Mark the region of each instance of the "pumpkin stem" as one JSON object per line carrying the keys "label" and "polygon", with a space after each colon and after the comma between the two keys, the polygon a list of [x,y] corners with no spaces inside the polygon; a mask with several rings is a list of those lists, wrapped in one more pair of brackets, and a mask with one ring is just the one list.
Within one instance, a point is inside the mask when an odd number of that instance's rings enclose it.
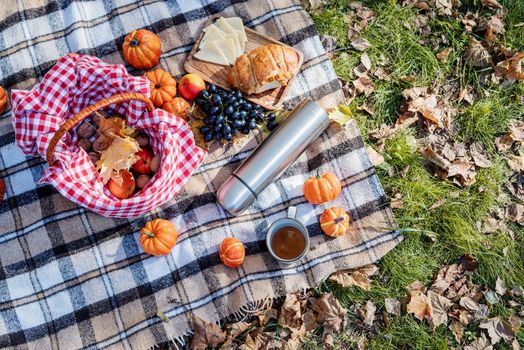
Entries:
{"label": "pumpkin stem", "polygon": [[144,234],[149,237],[152,238],[154,238],[154,233],[150,232],[144,230],[143,233]]}
{"label": "pumpkin stem", "polygon": [[344,220],[344,218],[342,217],[338,217],[334,219],[334,224],[338,224]]}
{"label": "pumpkin stem", "polygon": [[320,169],[321,168],[317,168],[317,171],[316,178],[319,179],[321,178]]}
{"label": "pumpkin stem", "polygon": [[139,45],[139,41],[136,39],[132,39],[130,43],[131,47],[135,47]]}
{"label": "pumpkin stem", "polygon": [[157,89],[161,88],[161,84],[157,84],[159,83],[155,84],[155,89]]}

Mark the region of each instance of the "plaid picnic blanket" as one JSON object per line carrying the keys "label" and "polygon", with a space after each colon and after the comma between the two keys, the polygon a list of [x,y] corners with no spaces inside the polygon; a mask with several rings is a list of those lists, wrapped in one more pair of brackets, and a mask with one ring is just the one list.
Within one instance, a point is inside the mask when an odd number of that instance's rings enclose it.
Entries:
{"label": "plaid picnic blanket", "polygon": [[[190,330],[192,315],[215,321],[235,314],[245,306],[268,297],[277,297],[294,290],[313,286],[336,270],[356,267],[377,261],[401,241],[385,196],[355,124],[342,128],[332,127],[315,142],[280,179],[268,187],[254,206],[238,217],[229,217],[215,201],[216,190],[229,175],[261,140],[261,134],[247,137],[238,144],[211,149],[203,165],[195,172],[184,191],[162,208],[136,220],[104,218],[69,202],[50,186],[35,185],[47,165],[42,158],[26,157],[16,145],[9,111],[0,116],[0,177],[6,181],[6,195],[0,206],[0,347],[27,349],[145,349],[166,341],[180,341]],[[327,106],[343,101],[339,83],[309,17],[294,0],[250,1],[231,0],[209,1],[112,0],[98,1],[44,0],[19,0],[11,6],[0,6],[0,83],[7,88],[30,89],[59,58],[69,52],[89,53],[111,63],[122,63],[120,47],[126,32],[144,27],[158,33],[163,43],[162,67],[179,77],[183,72],[183,61],[208,17],[217,14],[241,16],[248,26],[297,48],[305,54],[305,64],[294,82],[286,106],[291,107],[307,96]],[[343,184],[342,196],[330,204],[347,208],[352,219],[350,233],[343,237],[332,239],[322,234],[317,219],[326,206],[311,206],[303,197],[301,183],[318,168],[337,173]],[[284,216],[288,205],[297,205],[298,215],[311,232],[311,251],[301,265],[281,266],[270,257],[264,242],[265,229],[276,219]],[[145,221],[157,217],[171,219],[180,233],[178,244],[167,257],[152,257],[141,252],[136,234]],[[229,269],[220,263],[217,252],[220,240],[232,236],[241,239],[246,245],[246,261],[239,269]],[[161,310],[171,321],[165,322],[155,315]]]}

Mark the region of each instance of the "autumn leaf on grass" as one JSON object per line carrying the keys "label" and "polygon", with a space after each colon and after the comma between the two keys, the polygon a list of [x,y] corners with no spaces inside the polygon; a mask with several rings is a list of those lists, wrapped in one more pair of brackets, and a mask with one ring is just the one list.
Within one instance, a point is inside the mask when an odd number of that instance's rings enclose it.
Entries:
{"label": "autumn leaf on grass", "polygon": [[119,173],[122,170],[128,170],[139,158],[135,153],[139,151],[139,147],[138,143],[135,139],[128,137],[120,137],[116,136],[108,148],[101,152],[100,160],[97,161],[96,168],[99,170],[104,184],[108,182],[113,172]]}
{"label": "autumn leaf on grass", "polygon": [[443,296],[438,294],[431,291],[428,291],[430,322],[434,329],[442,324],[447,325],[448,319],[447,310],[454,304],[450,300]]}
{"label": "autumn leaf on grass", "polygon": [[400,301],[394,298],[385,298],[385,307],[387,312],[394,315],[399,316],[401,312],[401,306]]}
{"label": "autumn leaf on grass", "polygon": [[370,285],[371,281],[369,277],[378,273],[378,268],[374,265],[370,265],[362,267],[356,270],[348,271],[342,271],[336,272],[329,277],[329,280],[333,281],[345,288],[355,286],[357,286],[367,291],[371,290],[370,289]]}
{"label": "autumn leaf on grass", "polygon": [[498,343],[502,339],[508,341],[512,339],[514,335],[514,333],[512,329],[511,324],[500,317],[495,317],[481,323],[479,327],[487,330],[489,335],[491,339],[491,343],[494,344]]}
{"label": "autumn leaf on grass", "polygon": [[218,325],[213,322],[206,322],[198,317],[193,317],[192,323],[194,334],[191,344],[191,350],[204,350],[209,347],[213,348],[217,348],[219,344],[223,343],[226,339],[226,333],[221,330]]}
{"label": "autumn leaf on grass", "polygon": [[346,311],[337,299],[330,293],[328,293],[319,298],[312,299],[312,309],[318,313],[317,322],[321,323],[324,327],[324,333],[329,332],[338,332],[345,328],[346,322]]}
{"label": "autumn leaf on grass", "polygon": [[363,321],[365,325],[369,326],[369,327],[373,326],[373,325],[375,318],[376,307],[374,303],[370,300],[368,300],[365,305],[361,306],[358,310],[359,314]]}
{"label": "autumn leaf on grass", "polygon": [[482,46],[481,42],[477,41],[476,39],[472,38],[470,43],[465,50],[464,54],[464,58],[467,63],[475,67],[479,67],[484,68],[492,65],[493,61],[491,56],[487,50]]}
{"label": "autumn leaf on grass", "polygon": [[290,328],[298,329],[301,328],[302,322],[302,310],[305,305],[305,300],[299,300],[296,293],[291,293],[286,295],[284,303],[281,308],[281,312],[278,319],[278,323],[283,326]]}
{"label": "autumn leaf on grass", "polygon": [[484,334],[481,334],[481,337],[478,338],[471,343],[465,346],[463,350],[492,350],[493,348],[489,341]]}
{"label": "autumn leaf on grass", "polygon": [[427,296],[423,293],[415,290],[411,292],[410,300],[406,307],[407,312],[413,314],[416,319],[422,320],[430,317],[429,305]]}
{"label": "autumn leaf on grass", "polygon": [[521,60],[524,58],[524,52],[519,52],[507,59],[498,63],[495,68],[495,74],[498,76],[510,81],[519,80],[524,80],[524,73],[522,70]]}
{"label": "autumn leaf on grass", "polygon": [[511,155],[508,159],[507,162],[509,167],[513,170],[517,172],[521,172],[524,171],[524,156]]}

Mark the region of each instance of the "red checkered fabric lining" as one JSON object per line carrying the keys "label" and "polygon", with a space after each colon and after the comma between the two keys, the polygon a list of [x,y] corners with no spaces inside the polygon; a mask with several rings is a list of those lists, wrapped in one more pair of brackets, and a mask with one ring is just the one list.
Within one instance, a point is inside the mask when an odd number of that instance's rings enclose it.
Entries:
{"label": "red checkered fabric lining", "polygon": [[[98,172],[85,151],[76,146],[78,138],[74,130],[60,140],[55,149],[55,163],[45,170],[40,182],[52,184],[60,193],[70,200],[90,210],[107,217],[135,217],[146,213],[172,198],[181,190],[193,172],[201,164],[207,152],[196,146],[191,129],[183,119],[159,109],[149,112],[145,109],[145,103],[140,101],[130,101],[111,106],[112,111],[126,117],[127,125],[142,130],[148,134],[152,147],[157,155],[161,155],[161,169],[144,189],[129,199],[120,200],[113,196],[102,182]],[[122,92],[139,92],[149,97],[150,91],[148,80],[144,77],[135,77],[130,75],[123,65],[110,65],[93,56],[73,54],[69,54],[59,59],[56,64],[31,91],[13,90],[11,95],[13,120],[17,143],[26,155],[40,155],[44,157],[51,138],[65,121],[84,108],[100,100]]]}

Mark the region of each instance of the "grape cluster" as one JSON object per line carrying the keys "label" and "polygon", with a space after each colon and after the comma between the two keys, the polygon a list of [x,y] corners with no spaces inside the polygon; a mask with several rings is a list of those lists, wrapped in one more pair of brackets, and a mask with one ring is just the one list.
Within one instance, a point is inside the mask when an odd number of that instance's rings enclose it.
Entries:
{"label": "grape cluster", "polygon": [[276,117],[274,113],[266,113],[262,107],[243,99],[241,91],[228,91],[220,89],[211,83],[206,90],[203,90],[195,101],[195,104],[207,115],[203,120],[205,125],[199,129],[204,138],[205,143],[213,140],[222,141],[220,140],[230,141],[239,131],[247,135],[252,130],[256,128],[257,124],[265,123],[267,127],[270,131],[274,130],[278,125],[276,121]]}

